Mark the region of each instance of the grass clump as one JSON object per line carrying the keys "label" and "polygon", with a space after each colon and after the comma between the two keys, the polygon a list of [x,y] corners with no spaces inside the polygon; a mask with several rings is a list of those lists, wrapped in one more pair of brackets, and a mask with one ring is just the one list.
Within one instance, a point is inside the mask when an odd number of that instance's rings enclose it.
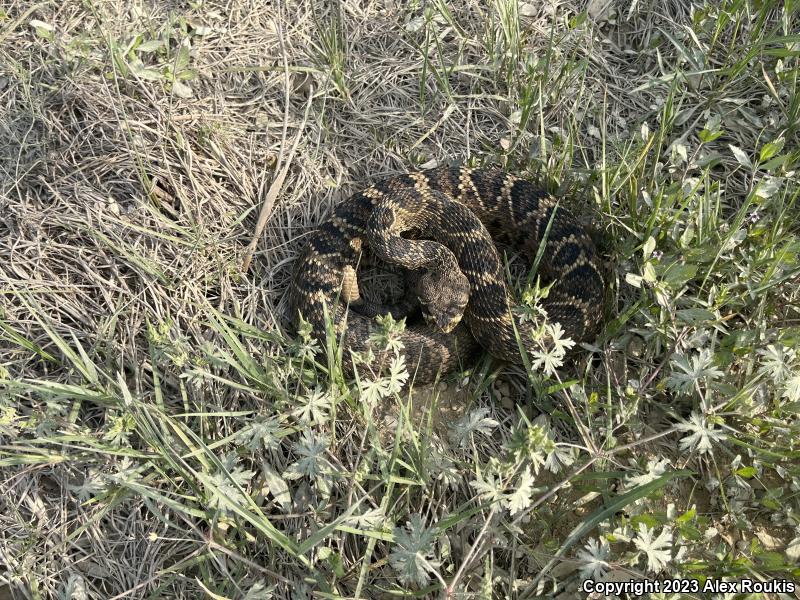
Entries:
{"label": "grass clump", "polygon": [[[0,10],[0,550],[0,592],[27,598],[215,597],[219,598],[574,597],[585,578],[796,579],[800,576],[798,409],[800,402],[798,168],[798,13],[793,2],[561,3],[497,2],[338,4],[334,9],[303,2],[272,7],[187,5],[12,4]],[[386,322],[374,342],[398,353],[385,371],[348,384],[335,337],[323,345],[287,332],[285,294],[293,260],[308,233],[335,203],[376,177],[451,161],[503,165],[537,179],[590,221],[608,261],[608,315],[601,334],[570,363],[544,353],[520,368],[482,362],[432,388],[402,392],[413,372],[393,342],[399,324]],[[243,269],[258,221],[266,223],[249,269]]]}

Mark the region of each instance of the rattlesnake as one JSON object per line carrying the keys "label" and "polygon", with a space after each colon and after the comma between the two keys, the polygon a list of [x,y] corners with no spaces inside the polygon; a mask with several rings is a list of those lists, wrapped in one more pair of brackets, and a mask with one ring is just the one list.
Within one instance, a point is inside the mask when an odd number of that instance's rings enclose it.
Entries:
{"label": "rattlesnake", "polygon": [[[330,218],[311,234],[304,250],[296,261],[289,293],[295,322],[301,316],[311,324],[313,335],[324,342],[326,334],[325,304],[337,334],[348,350],[366,351],[376,327],[371,315],[348,310],[348,301],[357,305],[361,300],[353,276],[365,245],[379,257],[417,271],[415,290],[428,322],[409,326],[399,335],[408,366],[417,383],[424,383],[463,364],[478,344],[500,360],[520,363],[519,338],[527,350],[534,350],[529,321],[521,320],[513,309],[514,301],[506,288],[504,265],[493,241],[517,247],[532,261],[545,239],[538,272],[554,283],[542,304],[551,322],[559,322],[566,336],[578,341],[587,337],[599,323],[604,285],[594,244],[575,218],[552,197],[529,182],[499,169],[441,168],[395,176],[376,183],[337,206]],[[375,356],[376,365],[386,357]]]}

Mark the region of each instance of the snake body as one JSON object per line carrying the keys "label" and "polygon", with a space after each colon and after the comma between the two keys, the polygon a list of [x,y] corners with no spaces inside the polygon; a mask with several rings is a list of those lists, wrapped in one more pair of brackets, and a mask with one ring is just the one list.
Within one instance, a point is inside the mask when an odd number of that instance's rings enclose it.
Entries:
{"label": "snake body", "polygon": [[[360,353],[368,349],[377,323],[369,316],[348,311],[347,302],[360,300],[352,278],[365,245],[383,259],[422,273],[417,291],[424,306],[428,302],[430,324],[409,325],[400,335],[407,364],[417,383],[424,383],[463,364],[477,344],[502,361],[521,362],[518,338],[530,352],[536,348],[531,340],[531,322],[521,320],[513,309],[515,302],[506,287],[504,266],[494,242],[519,248],[532,262],[544,240],[538,271],[553,284],[543,305],[549,320],[560,324],[566,336],[578,341],[586,338],[599,323],[604,286],[596,250],[587,233],[557,200],[524,179],[498,169],[437,168],[395,176],[379,182],[345,200],[313,234],[296,262],[289,293],[294,318],[310,321],[314,337],[323,341],[326,335],[325,306],[346,348]],[[375,356],[376,365],[386,357]]]}

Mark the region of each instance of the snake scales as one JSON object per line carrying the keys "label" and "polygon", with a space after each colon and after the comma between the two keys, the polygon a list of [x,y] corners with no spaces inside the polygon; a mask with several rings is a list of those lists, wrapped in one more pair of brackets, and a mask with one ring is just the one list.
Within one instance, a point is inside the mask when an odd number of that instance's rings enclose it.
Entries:
{"label": "snake scales", "polygon": [[529,322],[520,320],[513,310],[514,300],[506,288],[504,265],[493,240],[519,248],[532,261],[544,239],[539,272],[554,283],[542,304],[550,321],[558,322],[573,341],[584,339],[599,322],[603,289],[597,254],[589,237],[565,208],[560,208],[554,198],[525,180],[497,169],[442,168],[390,177],[358,193],[337,207],[330,218],[310,235],[307,245],[296,262],[289,292],[295,322],[301,314],[311,324],[313,336],[324,342],[326,331],[323,305],[327,305],[336,330],[348,350],[365,351],[376,325],[368,310],[362,315],[347,307],[347,302],[356,307],[361,300],[353,277],[364,246],[368,246],[378,257],[413,270],[417,274],[414,286],[428,324],[409,325],[401,335],[407,364],[414,380],[421,384],[458,367],[473,353],[476,343],[501,360],[521,362],[515,328],[527,350],[533,349]]}

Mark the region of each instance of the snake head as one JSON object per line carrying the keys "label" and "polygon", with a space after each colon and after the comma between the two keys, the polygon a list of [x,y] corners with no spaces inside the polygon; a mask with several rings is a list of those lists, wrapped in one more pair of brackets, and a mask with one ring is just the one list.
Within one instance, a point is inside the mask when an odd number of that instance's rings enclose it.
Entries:
{"label": "snake head", "polygon": [[423,315],[427,323],[444,333],[450,333],[460,322],[463,316],[463,309],[453,308],[449,309],[444,312],[430,312],[423,307]]}
{"label": "snake head", "polygon": [[416,292],[420,302],[425,320],[433,327],[445,333],[450,333],[461,321],[469,299],[470,289],[469,281],[459,269],[447,271],[430,271],[422,275],[416,285]]}

